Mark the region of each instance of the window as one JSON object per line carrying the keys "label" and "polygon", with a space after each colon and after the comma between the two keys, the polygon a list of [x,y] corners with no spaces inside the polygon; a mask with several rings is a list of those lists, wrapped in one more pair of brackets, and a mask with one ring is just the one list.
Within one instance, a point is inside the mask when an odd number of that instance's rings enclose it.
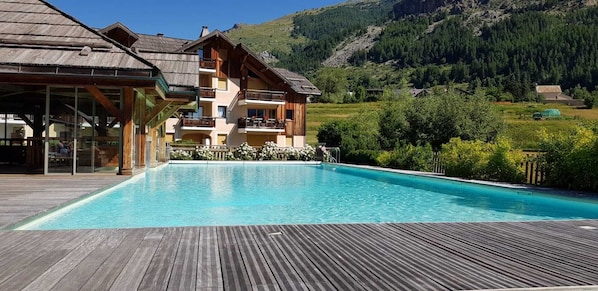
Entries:
{"label": "window", "polygon": [[287,109],[286,111],[285,118],[285,119],[289,120],[293,120],[294,111],[292,110]]}
{"label": "window", "polygon": [[218,78],[218,89],[221,90],[227,90],[227,78]]}
{"label": "window", "polygon": [[197,111],[193,112],[188,112],[186,115],[187,118],[192,119],[200,119],[203,115],[203,106],[199,107],[198,107]]}
{"label": "window", "polygon": [[255,117],[256,118],[271,119],[275,119],[276,117],[276,110],[274,109],[254,109],[250,108],[247,112],[248,112],[247,116],[251,118]]}
{"label": "window", "polygon": [[222,118],[226,118],[227,116],[227,106],[218,106],[218,117]]}

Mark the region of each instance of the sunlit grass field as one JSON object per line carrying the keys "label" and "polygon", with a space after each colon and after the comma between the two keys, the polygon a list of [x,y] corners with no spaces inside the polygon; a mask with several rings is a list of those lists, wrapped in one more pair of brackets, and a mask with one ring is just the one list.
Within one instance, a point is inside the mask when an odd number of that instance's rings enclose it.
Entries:
{"label": "sunlit grass field", "polygon": [[[514,147],[522,149],[536,149],[540,139],[538,134],[543,127],[549,132],[560,132],[565,131],[573,127],[578,123],[589,120],[598,121],[598,108],[588,109],[579,109],[575,107],[559,104],[519,103],[495,103],[494,106],[507,123],[503,135],[511,139]],[[384,102],[375,102],[373,103],[347,104],[330,104],[316,103],[308,104],[307,109],[307,143],[312,144],[317,143],[317,136],[318,129],[323,122],[338,119],[348,118],[361,112],[373,110],[379,110],[384,106]],[[541,112],[546,109],[558,109],[561,113],[561,117],[552,119],[533,120],[533,112]]]}

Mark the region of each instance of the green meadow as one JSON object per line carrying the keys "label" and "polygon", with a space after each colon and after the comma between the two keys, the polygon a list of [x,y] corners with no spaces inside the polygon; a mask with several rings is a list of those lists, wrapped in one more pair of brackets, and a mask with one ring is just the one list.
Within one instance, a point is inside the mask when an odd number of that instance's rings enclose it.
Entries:
{"label": "green meadow", "polygon": [[[495,103],[494,106],[497,111],[500,112],[506,124],[503,135],[511,139],[514,147],[522,149],[527,149],[532,150],[537,148],[540,139],[538,134],[543,128],[549,132],[563,132],[573,127],[577,124],[586,121],[598,121],[598,108],[590,109],[582,109],[570,106],[559,104],[521,103]],[[349,118],[365,111],[380,110],[385,102],[373,102],[371,103],[343,104],[321,103],[312,103],[307,105],[307,143],[312,144],[318,143],[316,135],[321,124],[330,120]],[[541,112],[547,109],[558,109],[561,113],[561,117],[548,119],[534,120],[533,116],[534,112]]]}

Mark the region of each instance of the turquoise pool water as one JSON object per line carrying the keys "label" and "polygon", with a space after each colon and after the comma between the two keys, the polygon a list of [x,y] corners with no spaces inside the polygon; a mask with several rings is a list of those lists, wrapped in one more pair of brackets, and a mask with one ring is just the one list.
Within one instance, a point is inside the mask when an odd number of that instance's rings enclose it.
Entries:
{"label": "turquoise pool water", "polygon": [[586,203],[573,199],[562,199],[528,193],[519,193],[499,188],[437,179],[332,165],[261,165],[249,164],[241,165],[219,164],[172,164],[159,169],[147,172],[143,178],[136,178],[115,188],[74,204],[22,227],[28,229],[132,228],[141,227],[192,226],[270,224],[363,223],[392,222],[451,222],[598,219],[598,203]]}

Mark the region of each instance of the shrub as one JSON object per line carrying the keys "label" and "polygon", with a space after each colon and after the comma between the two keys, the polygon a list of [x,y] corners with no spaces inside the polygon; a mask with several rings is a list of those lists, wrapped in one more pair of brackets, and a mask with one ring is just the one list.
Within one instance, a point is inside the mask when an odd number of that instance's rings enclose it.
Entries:
{"label": "shrub", "polygon": [[300,151],[296,148],[293,147],[285,149],[284,153],[287,160],[300,160],[301,158]]}
{"label": "shrub", "polygon": [[193,155],[190,153],[186,151],[182,150],[175,150],[170,153],[170,159],[173,160],[191,160],[193,159]]}
{"label": "shrub", "polygon": [[579,126],[566,133],[547,134],[544,130],[541,134],[540,150],[545,152],[539,158],[540,165],[545,171],[544,185],[573,189],[594,191],[598,191],[598,135],[597,130],[587,126]]}
{"label": "shrub", "polygon": [[404,144],[399,146],[390,152],[385,152],[379,155],[377,159],[378,164],[382,166],[406,170],[423,171],[427,172],[432,170],[432,165],[433,151],[431,145],[428,144],[424,146],[414,146],[410,144]]}
{"label": "shrub", "polygon": [[261,160],[277,160],[278,158],[279,150],[277,144],[271,141],[267,141],[262,147],[259,152],[258,155],[258,159]]}
{"label": "shrub", "polygon": [[381,152],[377,150],[355,150],[347,153],[344,157],[344,162],[359,164],[364,165],[378,165],[377,159]]}
{"label": "shrub", "polygon": [[520,150],[513,150],[510,143],[508,140],[500,138],[493,146],[493,150],[490,155],[486,167],[486,174],[488,179],[509,182],[523,182],[525,179],[525,174],[521,166],[525,158],[523,152]]}
{"label": "shrub", "polygon": [[235,158],[239,160],[253,160],[256,158],[257,154],[257,150],[249,145],[247,144],[249,143],[245,142],[235,149],[234,154]]}
{"label": "shrub", "polygon": [[486,143],[479,141],[463,141],[458,138],[454,138],[447,144],[443,145],[441,153],[441,157],[444,162],[445,174],[450,176],[477,179],[508,182],[521,182],[526,178],[521,165],[524,159],[523,153],[519,150],[512,150],[510,142],[504,139],[500,139],[495,143]]}
{"label": "shrub", "polygon": [[485,179],[485,174],[484,172],[490,156],[489,145],[481,141],[463,141],[459,138],[452,138],[449,143],[442,145],[441,156],[444,162],[445,174],[448,176],[477,179]]}
{"label": "shrub", "polygon": [[194,152],[193,159],[198,160],[213,160],[214,156],[214,154],[210,151],[209,147],[205,146],[202,147],[196,146],[196,148]]}
{"label": "shrub", "polygon": [[299,156],[300,160],[306,161],[310,161],[315,159],[315,155],[316,153],[315,148],[310,145],[305,145],[305,147],[300,150],[299,151]]}

